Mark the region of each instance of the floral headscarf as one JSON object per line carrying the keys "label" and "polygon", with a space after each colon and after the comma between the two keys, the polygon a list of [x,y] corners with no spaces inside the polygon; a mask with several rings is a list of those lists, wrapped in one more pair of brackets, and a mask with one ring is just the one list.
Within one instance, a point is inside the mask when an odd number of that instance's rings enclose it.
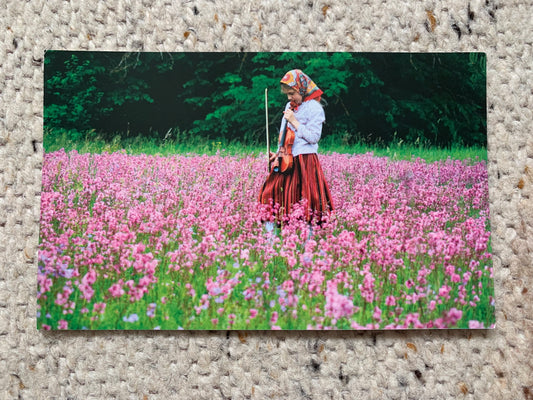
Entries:
{"label": "floral headscarf", "polygon": [[315,99],[319,101],[323,92],[305,73],[298,69],[293,69],[285,74],[285,75],[280,82],[285,84],[297,90],[302,97],[304,101]]}

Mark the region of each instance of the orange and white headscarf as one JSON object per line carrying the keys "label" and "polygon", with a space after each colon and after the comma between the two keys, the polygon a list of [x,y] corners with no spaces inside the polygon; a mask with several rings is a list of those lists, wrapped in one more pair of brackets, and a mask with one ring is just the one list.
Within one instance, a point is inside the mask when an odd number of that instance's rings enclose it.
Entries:
{"label": "orange and white headscarf", "polygon": [[323,92],[305,73],[298,69],[293,69],[285,74],[285,75],[280,82],[285,84],[292,88],[296,89],[302,97],[303,101],[307,101],[313,99],[320,101]]}

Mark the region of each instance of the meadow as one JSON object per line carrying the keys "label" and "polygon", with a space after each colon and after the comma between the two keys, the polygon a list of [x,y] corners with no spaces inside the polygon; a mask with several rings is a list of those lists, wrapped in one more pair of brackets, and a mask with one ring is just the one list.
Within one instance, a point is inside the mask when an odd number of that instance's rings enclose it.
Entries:
{"label": "meadow", "polygon": [[136,152],[134,146],[122,151],[111,143],[99,148],[57,149],[49,148],[44,156],[39,255],[37,328],[42,329],[346,329],[489,328],[494,324],[493,282],[490,239],[487,167],[481,150],[449,157],[430,149],[417,158],[412,155],[417,149],[399,145],[374,152],[347,154],[327,149],[318,154],[332,193],[335,211],[322,225],[310,227],[298,218],[299,210],[277,230],[267,232],[262,221],[272,219],[271,209],[257,204],[257,193],[267,174],[266,160],[259,149],[241,153],[214,141],[199,155],[172,146]]}

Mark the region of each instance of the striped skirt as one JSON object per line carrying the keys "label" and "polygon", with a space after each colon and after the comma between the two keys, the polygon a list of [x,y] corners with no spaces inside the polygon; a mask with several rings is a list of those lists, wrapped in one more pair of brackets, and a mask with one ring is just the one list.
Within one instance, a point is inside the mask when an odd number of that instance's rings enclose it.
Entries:
{"label": "striped skirt", "polygon": [[278,221],[291,213],[294,204],[298,203],[303,200],[306,200],[307,208],[304,212],[305,218],[308,222],[315,219],[319,222],[327,213],[333,210],[333,205],[329,188],[324,176],[317,154],[302,154],[294,157],[294,167],[292,173],[286,174],[272,172],[268,176],[259,193],[259,203],[266,204],[280,205],[276,217]]}

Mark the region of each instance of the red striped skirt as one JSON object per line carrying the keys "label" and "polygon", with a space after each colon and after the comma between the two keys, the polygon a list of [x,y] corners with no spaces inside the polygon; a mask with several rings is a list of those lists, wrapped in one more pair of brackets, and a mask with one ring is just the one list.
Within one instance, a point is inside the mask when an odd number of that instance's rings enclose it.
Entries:
{"label": "red striped skirt", "polygon": [[333,205],[329,188],[324,176],[317,154],[302,154],[294,157],[294,167],[292,173],[286,174],[273,172],[269,174],[259,193],[259,203],[266,204],[279,205],[279,209],[276,215],[279,222],[280,217],[287,216],[291,213],[294,204],[306,200],[307,208],[304,212],[306,220],[310,222],[313,219],[320,221],[324,215],[333,210]]}

